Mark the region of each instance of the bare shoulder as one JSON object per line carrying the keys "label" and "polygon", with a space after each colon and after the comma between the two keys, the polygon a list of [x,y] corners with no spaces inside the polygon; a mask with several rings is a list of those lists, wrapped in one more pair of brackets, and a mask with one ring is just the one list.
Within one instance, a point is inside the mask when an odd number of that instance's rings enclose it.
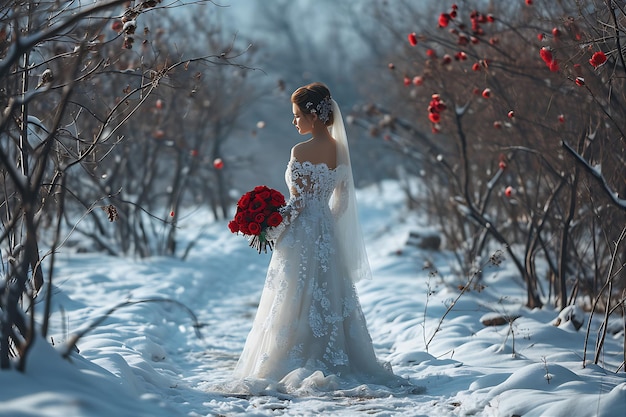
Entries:
{"label": "bare shoulder", "polygon": [[313,164],[325,163],[328,167],[333,168],[336,166],[336,144],[334,140],[330,141],[324,142],[314,142],[308,141],[299,143],[292,148],[291,157],[301,162],[309,162]]}
{"label": "bare shoulder", "polygon": [[291,156],[297,160],[300,161],[306,161],[309,153],[309,147],[307,142],[301,142],[292,147]]}

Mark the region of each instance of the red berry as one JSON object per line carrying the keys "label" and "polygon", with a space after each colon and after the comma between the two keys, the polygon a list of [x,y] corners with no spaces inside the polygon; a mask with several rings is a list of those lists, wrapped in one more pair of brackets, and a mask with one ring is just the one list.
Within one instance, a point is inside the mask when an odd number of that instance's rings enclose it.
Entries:
{"label": "red berry", "polygon": [[467,54],[465,52],[461,51],[460,51],[455,54],[455,59],[463,61],[467,59]]}
{"label": "red berry", "polygon": [[549,66],[553,60],[553,56],[550,48],[548,47],[542,47],[540,50],[540,55],[544,62]]}
{"label": "red berry", "polygon": [[555,58],[549,65],[549,67],[550,71],[554,72],[558,72],[560,68],[557,60]]}
{"label": "red berry", "polygon": [[116,31],[117,32],[121,32],[123,29],[123,23],[119,20],[115,20],[112,24],[111,26],[112,30]]}
{"label": "red berry", "polygon": [[171,216],[169,217],[174,217],[175,213],[174,211],[170,211],[169,215]]}
{"label": "red berry", "polygon": [[512,110],[510,111],[509,111],[507,115],[509,119],[510,118],[511,119],[515,117],[514,111]]}
{"label": "red berry", "polygon": [[502,127],[502,123],[499,121],[494,121],[493,126],[494,128],[499,129]]}
{"label": "red berry", "polygon": [[224,167],[224,164],[221,158],[217,158],[213,161],[213,165],[215,169],[220,170]]}
{"label": "red berry", "polygon": [[590,64],[595,68],[603,64],[607,61],[606,55],[601,51],[599,51],[594,53],[592,57],[589,61]]}
{"label": "red berry", "polygon": [[485,88],[482,93],[482,97],[486,99],[491,97],[491,92],[489,88]]}
{"label": "red berry", "polygon": [[556,27],[552,29],[552,35],[556,38],[560,36],[560,30]]}
{"label": "red berry", "polygon": [[506,169],[507,166],[506,163],[507,162],[501,161],[499,163],[499,169],[502,170]]}
{"label": "red berry", "polygon": [[507,186],[505,189],[504,193],[506,197],[510,198],[512,196],[513,192],[513,188],[511,186]]}
{"label": "red berry", "polygon": [[564,123],[565,122],[565,118],[563,114],[560,114],[558,117],[558,121],[561,123]]}
{"label": "red berry", "polygon": [[412,81],[415,86],[421,86],[423,83],[423,77],[421,76],[415,76]]}
{"label": "red berry", "polygon": [[582,72],[582,68],[580,64],[576,63],[573,67],[577,75],[580,75]]}
{"label": "red berry", "polygon": [[408,40],[411,46],[416,46],[418,41],[417,40],[417,36],[415,32],[411,32],[413,33],[408,34]]}
{"label": "red berry", "polygon": [[157,99],[155,105],[156,108],[160,110],[163,108],[163,101],[161,99]]}
{"label": "red berry", "polygon": [[429,120],[433,123],[439,123],[441,117],[439,113],[435,113],[431,112],[430,114],[429,112]]}
{"label": "red berry", "polygon": [[578,86],[584,86],[585,84],[585,82],[584,77],[576,77],[575,82]]}
{"label": "red berry", "polygon": [[451,16],[447,13],[441,13],[439,17],[439,27],[442,28],[447,27],[451,18]]}

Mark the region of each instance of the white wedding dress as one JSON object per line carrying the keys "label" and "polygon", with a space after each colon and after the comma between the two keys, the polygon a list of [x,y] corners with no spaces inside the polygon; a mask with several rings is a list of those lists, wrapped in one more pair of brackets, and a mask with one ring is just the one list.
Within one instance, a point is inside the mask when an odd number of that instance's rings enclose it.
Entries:
{"label": "white wedding dress", "polygon": [[[337,220],[348,206],[350,196],[346,182],[352,180],[350,166],[342,164],[331,170],[326,164],[302,163],[293,158],[289,161],[285,177],[291,191],[289,200],[284,212],[285,221],[274,232],[278,237],[275,245],[255,320],[235,370],[235,376],[246,383],[249,391],[275,390],[288,393],[301,392],[347,390],[365,384],[383,385],[387,387],[410,386],[409,382],[393,374],[390,367],[377,360],[355,288],[351,260],[338,240],[336,230]],[[340,200],[329,206],[332,195]]]}

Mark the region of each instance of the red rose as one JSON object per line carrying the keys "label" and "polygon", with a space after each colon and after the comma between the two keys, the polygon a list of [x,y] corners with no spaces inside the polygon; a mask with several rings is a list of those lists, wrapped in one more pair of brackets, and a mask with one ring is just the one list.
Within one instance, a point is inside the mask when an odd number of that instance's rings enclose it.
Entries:
{"label": "red rose", "polygon": [[281,214],[277,212],[275,212],[271,214],[267,220],[267,223],[269,227],[275,227],[279,225],[282,222],[283,218]]}
{"label": "red rose", "polygon": [[247,209],[251,199],[250,197],[250,193],[246,193],[241,197],[237,204],[241,209]]}
{"label": "red rose", "polygon": [[261,199],[266,201],[269,199],[270,199],[271,194],[269,190],[264,190],[258,193],[257,194],[255,198],[261,198]]}
{"label": "red rose", "polygon": [[234,220],[233,220],[228,223],[228,227],[232,233],[236,233],[240,231],[238,223]]}
{"label": "red rose", "polygon": [[265,240],[260,238],[263,235],[265,228],[269,226],[274,227],[278,226],[283,220],[282,215],[276,209],[285,205],[285,197],[279,192],[266,186],[257,186],[252,190],[244,194],[239,200],[234,218],[227,224],[232,233],[241,233],[248,236],[259,236],[258,239],[252,241],[252,246],[260,250],[268,245]]}
{"label": "red rose", "polygon": [[251,202],[249,207],[249,211],[252,213],[257,213],[261,212],[266,208],[267,204],[264,200],[260,199],[257,195]]}
{"label": "red rose", "polygon": [[271,190],[271,204],[277,207],[280,207],[285,205],[285,197],[279,192],[275,190]]}
{"label": "red rose", "polygon": [[259,235],[261,231],[261,228],[259,224],[255,222],[251,222],[248,226],[249,235],[250,234],[255,235]]}

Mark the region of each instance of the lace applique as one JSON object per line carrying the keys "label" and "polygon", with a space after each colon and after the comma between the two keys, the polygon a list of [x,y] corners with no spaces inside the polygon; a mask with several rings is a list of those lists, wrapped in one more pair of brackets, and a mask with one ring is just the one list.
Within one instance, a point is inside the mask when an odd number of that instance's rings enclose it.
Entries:
{"label": "lace applique", "polygon": [[336,220],[344,211],[348,195],[342,186],[348,177],[347,166],[341,165],[333,169],[322,163],[300,162],[293,158],[288,163],[285,179],[290,188],[290,197],[283,211],[284,222],[276,230],[276,243],[268,271],[256,321],[238,366],[244,374],[265,378],[275,377],[279,379],[295,369],[314,365],[315,369],[328,373],[342,374],[346,372],[376,373],[379,369],[353,282],[347,273],[349,263],[338,250],[335,235]]}
{"label": "lace applique", "polygon": [[276,240],[282,235],[288,225],[292,223],[304,208],[308,205],[312,205],[310,211],[321,210],[318,214],[320,216],[325,215],[332,195],[333,199],[331,213],[334,220],[343,213],[347,204],[348,193],[345,184],[346,178],[346,167],[341,165],[332,170],[324,163],[314,164],[308,161],[301,163],[292,157],[288,164],[285,175],[285,179],[290,189],[290,195],[286,205],[279,210],[284,219],[279,226],[268,229],[267,235],[269,239]]}

